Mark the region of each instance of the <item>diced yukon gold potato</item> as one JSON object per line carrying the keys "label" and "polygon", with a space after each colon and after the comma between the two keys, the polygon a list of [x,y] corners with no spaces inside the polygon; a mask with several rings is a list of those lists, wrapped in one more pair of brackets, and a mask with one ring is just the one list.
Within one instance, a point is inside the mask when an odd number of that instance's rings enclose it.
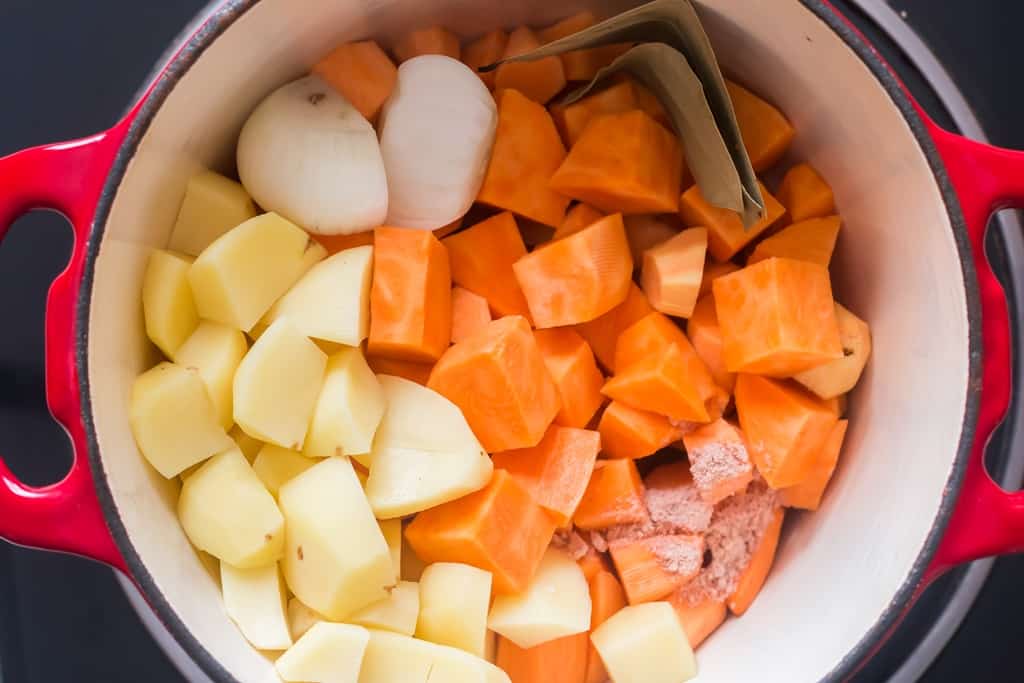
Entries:
{"label": "diced yukon gold potato", "polygon": [[258,567],[273,563],[280,559],[284,545],[284,519],[277,505],[241,452],[236,447],[213,457],[183,483],[178,502],[178,514],[184,531],[194,546],[233,566],[243,569]]}
{"label": "diced yukon gold potato", "polygon": [[216,409],[218,420],[225,429],[230,429],[234,423],[232,394],[234,376],[238,366],[248,350],[248,345],[244,334],[239,330],[217,323],[203,321],[175,353],[174,360],[180,365],[196,369],[204,382]]}
{"label": "diced yukon gold potato", "polygon": [[299,227],[274,213],[267,213],[248,220],[218,238],[198,256],[187,274],[200,318],[223,323],[247,332],[286,291],[316,262],[326,255],[324,248]]}
{"label": "diced yukon gold potato", "polygon": [[495,596],[488,620],[488,627],[525,650],[562,637],[588,631],[590,627],[591,601],[587,581],[580,566],[561,550],[550,548],[545,554],[529,587],[524,593]]}
{"label": "diced yukon gold potato", "polygon": [[169,243],[170,248],[196,257],[210,244],[226,232],[256,215],[256,209],[251,198],[241,184],[212,171],[202,171],[191,177],[187,183],[185,193]]}
{"label": "diced yukon gold potato", "polygon": [[254,461],[252,465],[254,471],[272,495],[277,497],[280,487],[298,475],[314,466],[318,461],[307,457],[298,452],[280,447],[273,444],[264,444]]}
{"label": "diced yukon gold potato", "polygon": [[164,477],[171,478],[217,453],[235,446],[217,420],[213,403],[198,372],[164,361],[135,379],[130,400],[129,419],[136,442],[143,456]]}
{"label": "diced yukon gold potato", "polygon": [[189,282],[188,275],[191,265],[191,259],[162,250],[154,250],[150,255],[143,281],[142,294],[144,318],[147,337],[170,359],[174,354],[199,324],[199,318]]}
{"label": "diced yukon gold potato", "polygon": [[388,596],[388,590],[397,583],[388,546],[368,504],[350,461],[343,456],[325,459],[287,483],[279,490],[279,501],[288,529],[283,567],[288,586],[301,601],[332,621],[341,621],[356,611]]}
{"label": "diced yukon gold potato", "polygon": [[288,602],[287,607],[287,613],[291,637],[295,641],[301,638],[311,627],[320,622],[324,621],[323,617],[303,603],[296,597],[292,597]]}
{"label": "diced yukon gold potato", "polygon": [[653,602],[625,607],[591,633],[591,640],[614,683],[682,683],[697,676],[697,666],[691,646],[671,604],[667,602]]}
{"label": "diced yukon gold potato", "polygon": [[309,457],[328,457],[338,455],[349,455],[368,467],[373,438],[386,408],[383,390],[359,348],[346,347],[328,357],[324,381],[315,408],[303,452]]}
{"label": "diced yukon gold potato", "polygon": [[388,546],[393,568],[396,577],[401,578],[402,558],[402,542],[403,538],[402,529],[402,519],[392,519],[378,521],[379,526]]}
{"label": "diced yukon gold potato", "polygon": [[369,628],[380,629],[412,636],[416,628],[420,606],[419,587],[416,582],[400,581],[390,592],[389,596],[360,610],[349,617],[346,621]]}
{"label": "diced yukon gold potato", "polygon": [[793,376],[796,380],[823,399],[831,399],[846,393],[854,388],[858,382],[870,356],[872,346],[869,325],[840,304],[836,303],[835,310],[844,357],[805,371]]}
{"label": "diced yukon gold potato", "polygon": [[251,464],[263,446],[263,442],[245,433],[243,429],[236,424],[228,433],[229,437],[232,438],[235,443]]}
{"label": "diced yukon gold potato", "polygon": [[369,329],[369,301],[374,247],[367,245],[341,251],[316,264],[285,294],[271,308],[259,322],[267,326],[280,317],[287,315],[303,334],[313,338],[355,347],[367,338]]}
{"label": "diced yukon gold potato", "polygon": [[285,590],[277,563],[249,569],[237,569],[226,563],[221,562],[221,584],[226,611],[252,646],[262,650],[283,650],[292,646],[292,640],[286,615]]}
{"label": "diced yukon gold potato", "polygon": [[274,324],[259,338],[239,365],[233,384],[235,421],[249,434],[264,441],[295,450],[302,448],[323,382],[327,357],[314,343],[300,333],[284,318]]}
{"label": "diced yukon gold potato", "polygon": [[[372,630],[364,658],[359,683],[447,683],[511,683],[508,675],[491,663],[457,649],[386,631]],[[450,678],[443,679],[431,678],[431,671],[438,668],[449,674]],[[483,678],[476,677],[482,673]]]}
{"label": "diced yukon gold potato", "polygon": [[279,657],[275,664],[278,673],[286,683],[357,683],[361,681],[360,672],[366,648],[370,638],[369,632],[363,627],[346,624],[320,622],[311,627],[290,649]]}
{"label": "diced yukon gold potato", "polygon": [[458,563],[436,563],[426,567],[420,579],[420,612],[415,633],[416,637],[436,643],[461,649],[479,657],[485,657],[488,611],[490,604],[492,577],[491,573],[469,565]]}
{"label": "diced yukon gold potato", "polygon": [[371,455],[370,474],[366,489],[367,497],[378,518],[385,519],[408,515],[460,497],[485,487],[494,469],[490,459],[471,430],[459,408],[438,393],[409,380],[384,375],[378,377],[383,391],[387,408],[376,434]]}

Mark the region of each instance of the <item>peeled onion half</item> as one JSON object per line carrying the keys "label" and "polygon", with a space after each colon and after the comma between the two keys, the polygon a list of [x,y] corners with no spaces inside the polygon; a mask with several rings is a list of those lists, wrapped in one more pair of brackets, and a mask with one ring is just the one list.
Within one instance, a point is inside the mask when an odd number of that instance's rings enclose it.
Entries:
{"label": "peeled onion half", "polygon": [[287,84],[273,92],[257,106],[243,127],[237,147],[237,164],[241,181],[256,202],[266,210],[275,211],[313,234],[350,234],[375,228],[383,223],[388,211],[388,186],[380,148],[374,128],[348,101],[318,76],[311,75]]}
{"label": "peeled onion half", "polygon": [[439,55],[423,55],[404,62],[399,68],[396,86],[382,113],[380,144],[387,175],[389,198],[387,224],[420,229],[436,229],[462,217],[473,203],[482,183],[489,159],[497,125],[497,112],[493,97],[481,80],[469,67],[450,57]]}

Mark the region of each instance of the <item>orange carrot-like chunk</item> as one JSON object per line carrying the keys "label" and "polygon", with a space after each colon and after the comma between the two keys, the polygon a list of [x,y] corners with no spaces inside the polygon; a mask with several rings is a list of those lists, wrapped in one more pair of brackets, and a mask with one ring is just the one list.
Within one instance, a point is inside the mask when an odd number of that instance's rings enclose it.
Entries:
{"label": "orange carrot-like chunk", "polygon": [[493,90],[495,86],[495,71],[481,73],[478,68],[498,62],[505,52],[508,42],[508,35],[503,29],[494,29],[462,48],[462,61],[476,73],[489,89]]}
{"label": "orange carrot-like chunk", "polygon": [[448,253],[432,233],[428,231],[384,227],[375,229],[373,277],[370,300],[371,320],[367,351],[373,355],[417,362],[436,361],[449,345],[451,330],[451,280]]}
{"label": "orange carrot-like chunk", "polygon": [[655,536],[634,541],[621,541],[610,544],[610,552],[630,604],[649,602],[664,598],[694,578],[702,567],[704,551],[704,541],[701,535],[680,534]]}
{"label": "orange carrot-like chunk", "polygon": [[773,563],[777,548],[785,511],[781,508],[777,508],[769,525],[765,531],[761,541],[751,557],[750,562],[740,576],[737,587],[727,601],[728,608],[735,616],[742,616],[750,606],[762,588]]}
{"label": "orange carrot-like chunk", "polygon": [[787,507],[811,510],[817,510],[837,464],[848,425],[848,420],[839,420],[832,429],[818,453],[805,479],[798,484],[782,489],[779,494],[781,504]]}
{"label": "orange carrot-like chunk", "polygon": [[417,556],[428,564],[436,562],[461,562],[492,572],[496,591],[502,593],[519,593],[527,588],[553,536],[556,525],[554,520],[509,473],[499,469],[485,488],[461,498],[421,512],[405,530],[406,538]]}
{"label": "orange carrot-like chunk", "polygon": [[551,239],[556,240],[564,238],[577,233],[604,217],[604,214],[584,203],[578,203],[569,210],[561,224],[558,226]]}
{"label": "orange carrot-like chunk", "polygon": [[428,386],[449,399],[461,409],[472,430],[487,451],[492,452],[532,447],[538,444],[560,408],[558,390],[550,376],[528,323],[521,316],[508,316],[492,322],[481,332],[449,348],[435,365]]}
{"label": "orange carrot-like chunk", "polygon": [[754,373],[776,377],[786,377],[843,357],[843,352],[828,270],[817,264],[785,258],[770,258],[714,281],[713,292],[723,343],[723,357],[728,371]]}
{"label": "orange carrot-like chunk", "polygon": [[636,110],[622,113],[601,115],[590,122],[550,181],[549,186],[557,192],[588,203],[608,213],[619,212],[628,214],[670,212],[678,211],[684,168],[682,148],[674,135],[644,112]]}
{"label": "orange carrot-like chunk", "polygon": [[375,374],[397,376],[417,383],[426,387],[433,365],[429,363],[418,363],[396,359],[372,356],[367,356],[366,361]]}
{"label": "orange carrot-like chunk", "polygon": [[538,328],[557,327],[587,322],[604,314],[625,300],[630,286],[633,266],[628,247],[621,215],[613,214],[564,239],[543,246],[518,260],[512,268],[527,301],[535,324]]}
{"label": "orange carrot-like chunk", "polygon": [[[630,362],[628,367],[621,367],[605,384],[602,391],[606,396],[638,409],[659,413],[677,421],[706,422],[710,419],[706,405],[696,385],[687,374],[687,367],[692,364],[677,345],[669,345],[659,352]],[[697,364],[700,360],[693,354]]]}
{"label": "orange carrot-like chunk", "polygon": [[375,121],[383,104],[391,94],[397,80],[397,67],[375,41],[368,40],[341,45],[315,64],[312,71],[320,76],[345,97],[368,120]]}
{"label": "orange carrot-like chunk", "polygon": [[745,489],[752,479],[753,469],[743,436],[737,428],[722,418],[682,436],[690,464],[690,471],[695,485],[703,500],[711,504],[716,504],[728,497]]}
{"label": "orange carrot-like chunk", "polygon": [[586,554],[577,561],[588,581],[592,580],[594,576],[601,572],[610,570],[611,566],[603,553],[597,551],[593,546],[588,543]]}
{"label": "orange carrot-like chunk", "polygon": [[793,127],[779,110],[761,98],[739,85],[727,80],[726,86],[734,107],[742,138],[755,172],[759,173],[773,166],[784,155],[795,135]]}
{"label": "orange carrot-like chunk", "polygon": [[621,524],[643,523],[649,519],[644,498],[644,487],[634,461],[627,459],[599,461],[596,465],[587,488],[574,516],[575,525],[582,529],[601,529]]}
{"label": "orange carrot-like chunk", "polygon": [[601,437],[601,451],[606,457],[613,458],[639,459],[653,454],[677,440],[680,434],[679,430],[663,415],[633,408],[620,401],[612,401],[602,414],[598,427]]}
{"label": "orange carrot-like chunk", "polygon": [[668,599],[674,608],[686,634],[691,647],[695,649],[702,643],[724,622],[728,612],[725,602],[707,599],[695,605],[690,604],[684,590],[674,592]]}
{"label": "orange carrot-like chunk", "polygon": [[[572,51],[564,53],[560,56],[564,67],[567,80],[576,81],[591,80],[599,70],[610,63],[628,49],[628,45],[613,44],[599,47]],[[582,11],[538,32],[541,44],[545,44],[578,32],[596,23],[596,17],[589,11]]]}
{"label": "orange carrot-like chunk", "polygon": [[547,683],[583,683],[586,672],[589,646],[589,633],[585,632],[556,639],[528,649],[520,648],[511,641],[499,635],[497,648],[496,665],[507,674],[512,683],[536,683],[540,681]]}
{"label": "orange carrot-like chunk", "polygon": [[570,328],[554,328],[535,331],[535,338],[547,368],[558,389],[562,406],[554,422],[567,427],[583,428],[588,424],[604,401],[601,391],[604,378],[597,366],[592,351],[578,332]]}
{"label": "orange carrot-like chunk", "polygon": [[487,301],[482,297],[461,287],[454,287],[451,294],[452,300],[452,326],[451,339],[452,343],[458,343],[470,337],[484,329],[492,320]]}
{"label": "orange carrot-like chunk", "polygon": [[737,377],[735,393],[736,407],[742,429],[746,437],[750,456],[761,475],[771,488],[780,489],[799,484],[810,476],[822,448],[838,420],[838,415],[828,403],[819,399],[792,382],[774,380],[754,375],[742,374]]}
{"label": "orange carrot-like chunk", "polygon": [[700,191],[699,186],[695,185],[682,195],[679,205],[679,212],[684,224],[694,227],[700,226],[708,229],[708,250],[712,257],[720,262],[728,261],[744,247],[781,219],[785,213],[784,207],[762,185],[761,189],[765,204],[765,216],[748,229],[744,227],[740,216],[735,212],[713,206],[706,201]]}
{"label": "orange carrot-like chunk", "polygon": [[657,99],[639,83],[629,78],[624,78],[571,104],[555,104],[551,106],[552,116],[566,144],[571,147],[579,140],[588,124],[597,117],[606,114],[624,113],[635,110],[643,110],[656,121],[670,130],[670,124],[667,115]]}
{"label": "orange carrot-like chunk", "polygon": [[313,238],[322,245],[326,249],[329,254],[332,254],[359,246],[374,245],[374,231],[371,230],[347,235],[317,235]]}
{"label": "orange carrot-like chunk", "polygon": [[[501,64],[496,70],[495,85],[496,89],[514,89],[538,103],[544,104],[565,87],[566,80],[562,62],[556,55],[528,62],[509,62]],[[528,52],[542,45],[535,33],[526,27],[518,27],[509,36],[503,58],[508,59]]]}
{"label": "orange carrot-like chunk", "polygon": [[686,333],[695,351],[709,370],[716,384],[730,394],[733,390],[736,374],[728,371],[725,365],[722,353],[722,338],[713,295],[709,293],[700,299],[687,323]]}
{"label": "orange carrot-like chunk", "polygon": [[653,311],[645,295],[635,284],[630,283],[625,300],[605,314],[589,322],[577,325],[575,329],[580,333],[590,346],[601,365],[608,371],[614,371],[616,344],[621,333],[636,322]]}
{"label": "orange carrot-like chunk", "polygon": [[444,28],[436,26],[413,31],[403,36],[395,45],[393,49],[400,63],[417,56],[432,54],[445,55],[457,60],[460,58],[460,43],[456,36]]}
{"label": "orange carrot-like chunk", "polygon": [[641,281],[644,292],[655,309],[667,314],[685,318],[690,317],[696,304],[702,279],[706,253],[708,233],[706,228],[691,228],[681,232],[667,241],[644,252]]}
{"label": "orange carrot-like chunk", "polygon": [[730,260],[722,263],[710,259],[705,264],[703,277],[698,297],[702,298],[711,293],[713,282],[720,277],[735,272],[740,269],[740,266]]}
{"label": "orange carrot-like chunk", "polygon": [[758,244],[748,259],[748,265],[773,257],[781,257],[816,263],[824,267],[828,267],[834,250],[841,224],[841,220],[837,215],[823,218],[813,218],[792,224]]}
{"label": "orange carrot-like chunk", "polygon": [[553,425],[548,430],[541,442],[535,447],[501,452],[493,455],[494,467],[508,471],[525,488],[538,503],[552,514],[560,525],[565,525],[571,520],[590,480],[600,447],[600,436],[597,432]]}
{"label": "orange carrot-like chunk", "polygon": [[643,264],[644,252],[664,243],[679,234],[682,229],[680,221],[671,215],[641,214],[624,217],[624,223],[634,265],[638,267]]}
{"label": "orange carrot-like chunk", "polygon": [[554,124],[546,109],[516,90],[503,90],[498,99],[498,119],[497,130],[489,164],[478,198],[480,202],[513,212],[552,227],[557,227],[561,222],[570,199],[549,187],[549,180],[565,159],[565,150]]}
{"label": "orange carrot-like chunk", "polygon": [[786,208],[792,220],[798,222],[814,218],[822,218],[835,213],[835,203],[832,188],[810,164],[802,163],[794,166],[786,173],[779,187],[777,198]]}
{"label": "orange carrot-like chunk", "polygon": [[[620,610],[627,605],[625,593],[617,578],[609,571],[601,570],[588,579],[589,589],[591,600],[591,633]],[[609,677],[602,661],[592,643],[588,649],[588,656],[585,683],[605,683]]]}
{"label": "orange carrot-like chunk", "polygon": [[529,316],[529,308],[513,273],[513,264],[527,252],[513,215],[503,211],[457,234],[448,237],[441,243],[447,248],[451,265],[452,280],[458,285],[485,298],[494,314],[498,316],[515,315]]}

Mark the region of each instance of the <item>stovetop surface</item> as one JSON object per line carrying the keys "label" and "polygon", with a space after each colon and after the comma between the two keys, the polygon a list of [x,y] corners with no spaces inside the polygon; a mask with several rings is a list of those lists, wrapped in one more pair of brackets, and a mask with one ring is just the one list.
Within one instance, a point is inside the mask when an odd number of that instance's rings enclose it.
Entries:
{"label": "stovetop surface", "polygon": [[[49,2],[38,0],[1,0],[0,9],[0,156],[34,144],[83,136],[106,128],[120,115],[167,45],[204,5],[204,0]],[[181,683],[181,676],[148,635],[109,569],[77,558],[24,550],[0,542],[0,681],[6,683],[107,682]],[[71,249],[68,230],[60,217],[39,213],[20,218],[0,248],[0,320],[7,321],[0,339],[0,450],[15,473],[31,484],[45,484],[60,478],[71,459],[64,434],[48,417],[43,390],[43,310],[48,282],[62,269]],[[1019,37],[1024,21],[1024,3],[1001,0],[895,0],[893,4],[938,54],[996,144],[1024,149],[1024,93],[1018,85],[1023,60]],[[978,682],[1019,680],[1020,616],[1024,611],[1024,555],[998,560],[969,617],[923,679],[927,683],[963,680]]]}

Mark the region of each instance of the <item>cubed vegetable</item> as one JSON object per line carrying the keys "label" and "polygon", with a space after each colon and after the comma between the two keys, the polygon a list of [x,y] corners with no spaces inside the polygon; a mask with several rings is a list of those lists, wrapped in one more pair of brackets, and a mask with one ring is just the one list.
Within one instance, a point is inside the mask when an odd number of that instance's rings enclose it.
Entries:
{"label": "cubed vegetable", "polygon": [[152,342],[169,358],[173,358],[175,353],[194,331],[200,322],[188,277],[192,259],[185,256],[161,250],[155,250],[150,254],[143,282],[142,297],[146,333]]}
{"label": "cubed vegetable", "polygon": [[787,507],[814,510],[818,509],[824,494],[838,461],[848,426],[848,420],[839,420],[832,429],[816,456],[804,480],[798,484],[782,489],[779,494],[780,503]]}
{"label": "cubed vegetable", "polygon": [[277,562],[250,569],[238,569],[222,561],[220,575],[225,608],[229,616],[252,646],[262,650],[285,650],[293,644],[286,615],[286,594]]}
{"label": "cubed vegetable", "polygon": [[644,497],[644,486],[634,461],[630,459],[599,461],[596,465],[587,488],[574,516],[574,524],[581,529],[603,529],[614,525],[641,523],[648,521],[649,517]]}
{"label": "cubed vegetable", "polygon": [[761,185],[761,191],[765,204],[764,216],[748,228],[744,226],[738,213],[711,205],[702,195],[699,186],[695,185],[683,194],[679,204],[679,212],[683,221],[687,226],[708,228],[708,251],[717,262],[726,262],[735,256],[738,252],[779,221],[785,214],[785,208]]}
{"label": "cubed vegetable", "polygon": [[348,455],[368,466],[374,436],[386,410],[386,400],[379,382],[358,348],[346,347],[328,357],[323,384],[318,397],[303,450],[304,455],[311,457],[328,457],[338,455]]}
{"label": "cubed vegetable", "polygon": [[367,40],[340,45],[313,66],[312,72],[320,76],[339,92],[369,121],[374,121],[394,88],[397,80],[397,67],[375,41]]}
{"label": "cubed vegetable", "polygon": [[747,260],[748,265],[773,257],[783,257],[815,263],[827,268],[831,260],[842,221],[837,215],[821,218],[815,218],[792,224],[758,244]]}
{"label": "cubed vegetable", "polygon": [[703,228],[690,228],[662,243],[645,251],[643,255],[641,281],[644,292],[653,307],[660,312],[678,317],[689,318],[692,314],[698,298],[699,289],[703,278],[703,271],[707,246],[707,230]]}
{"label": "cubed vegetable", "polygon": [[195,257],[220,236],[256,215],[256,209],[250,195],[240,183],[212,171],[204,170],[189,178],[175,224],[168,243],[169,249]]}
{"label": "cubed vegetable", "polygon": [[799,222],[814,218],[822,218],[835,213],[835,202],[832,188],[810,164],[800,163],[789,169],[783,178],[778,191],[778,199],[786,208],[793,222]]}
{"label": "cubed vegetable", "polygon": [[727,80],[726,87],[733,104],[743,141],[755,172],[759,173],[770,168],[783,157],[795,135],[795,131],[783,114],[775,107],[740,85]]}
{"label": "cubed vegetable", "polygon": [[[526,62],[511,62],[502,64],[496,71],[495,80],[495,89],[514,89],[536,102],[544,104],[565,87],[566,81],[562,62],[557,55]],[[529,52],[541,45],[535,33],[526,27],[519,27],[509,35],[503,58],[507,59]]]}
{"label": "cubed vegetable", "polygon": [[563,426],[581,428],[588,424],[604,401],[600,391],[605,379],[596,365],[594,356],[589,346],[579,333],[570,328],[555,328],[543,330],[537,330],[534,335],[548,371],[557,386],[562,405],[555,419],[555,423]]}
{"label": "cubed vegetable", "polygon": [[420,611],[415,633],[416,637],[432,642],[461,649],[479,657],[484,657],[487,637],[487,616],[491,600],[492,576],[489,572],[466,564],[446,562],[438,562],[425,567],[419,583],[420,597]]}
{"label": "cubed vegetable", "polygon": [[835,315],[838,326],[840,341],[843,351],[843,357],[826,363],[794,375],[794,379],[822,398],[828,399],[838,397],[853,389],[859,381],[871,353],[871,336],[868,324],[837,303],[835,307]]}

